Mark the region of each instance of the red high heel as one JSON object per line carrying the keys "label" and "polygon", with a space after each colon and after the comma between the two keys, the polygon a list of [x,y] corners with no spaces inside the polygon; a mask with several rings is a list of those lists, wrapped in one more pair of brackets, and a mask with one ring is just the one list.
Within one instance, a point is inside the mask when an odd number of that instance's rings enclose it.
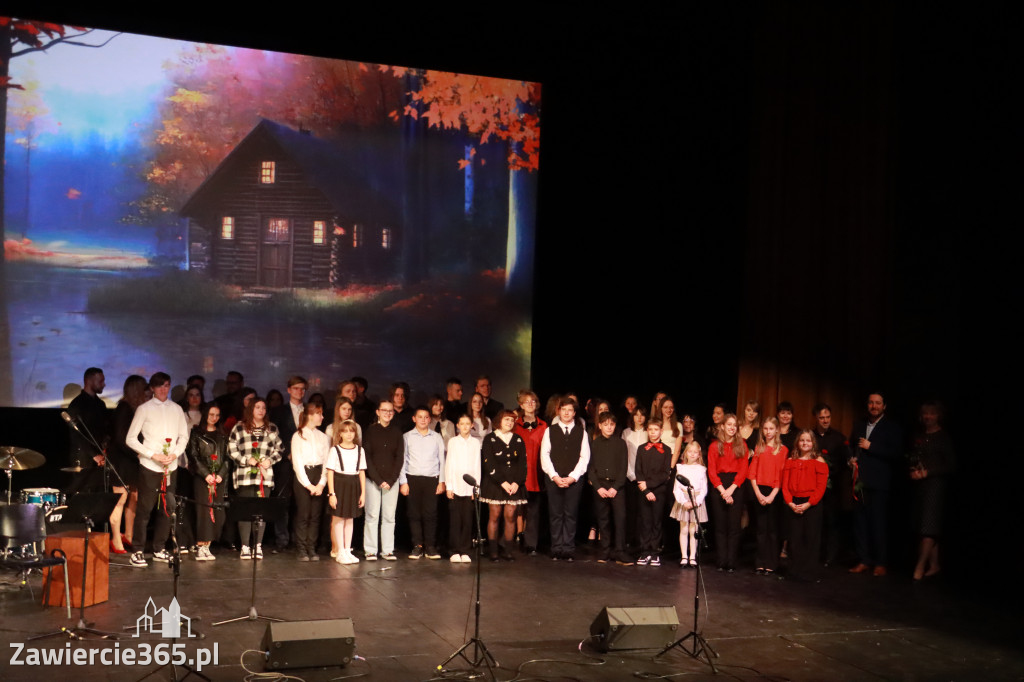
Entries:
{"label": "red high heel", "polygon": [[123,547],[128,551],[132,551],[133,547],[132,543],[128,540],[124,534],[120,535]]}
{"label": "red high heel", "polygon": [[124,549],[120,549],[116,548],[112,540],[110,542],[110,552],[113,554],[126,554],[129,552]]}

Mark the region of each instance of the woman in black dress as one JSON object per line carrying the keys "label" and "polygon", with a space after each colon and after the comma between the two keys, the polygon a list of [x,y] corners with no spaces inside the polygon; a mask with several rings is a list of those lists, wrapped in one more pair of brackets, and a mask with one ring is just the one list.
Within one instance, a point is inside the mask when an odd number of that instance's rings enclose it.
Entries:
{"label": "woman in black dress", "polygon": [[951,439],[941,426],[942,406],[936,402],[927,402],[922,405],[919,416],[923,430],[915,440],[914,459],[910,472],[914,490],[914,514],[915,526],[920,536],[919,554],[913,577],[915,581],[940,573],[939,545],[943,524],[945,492],[948,480],[955,468],[955,456]]}
{"label": "woman in black dress", "polygon": [[511,550],[515,535],[517,507],[527,503],[526,479],[527,473],[526,446],[522,438],[514,432],[516,413],[503,409],[492,423],[498,428],[484,437],[482,447],[482,477],[480,499],[489,506],[488,534],[491,560],[499,561],[499,549],[497,541],[498,527],[503,514],[505,523],[504,539],[500,548],[500,557],[510,561],[514,560]]}
{"label": "woman in black dress", "polygon": [[[126,435],[133,419],[136,408],[151,397],[148,381],[144,377],[137,375],[131,375],[124,381],[123,394],[115,409],[113,423],[113,434],[106,453],[114,469],[128,487],[113,484],[112,491],[121,495],[109,518],[111,531],[110,550],[116,554],[126,554],[131,545],[138,494],[137,482],[139,466],[138,455],[126,445]],[[122,516],[125,522],[125,534],[120,533]]]}

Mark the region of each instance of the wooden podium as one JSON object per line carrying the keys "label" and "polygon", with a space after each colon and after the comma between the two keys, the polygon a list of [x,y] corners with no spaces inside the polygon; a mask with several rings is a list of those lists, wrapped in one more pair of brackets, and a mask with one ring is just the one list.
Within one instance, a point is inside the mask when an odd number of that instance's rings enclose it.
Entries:
{"label": "wooden podium", "polygon": [[[107,601],[109,592],[109,547],[110,537],[108,533],[94,532],[90,535],[88,554],[88,567],[85,586],[85,607]],[[68,531],[49,535],[45,541],[45,550],[48,557],[52,549],[60,549],[66,554],[72,607],[77,608],[81,607],[82,591],[82,578],[85,530],[80,531]],[[49,596],[43,605],[56,606],[64,606],[64,572],[62,567],[57,569],[44,569],[44,594]]]}

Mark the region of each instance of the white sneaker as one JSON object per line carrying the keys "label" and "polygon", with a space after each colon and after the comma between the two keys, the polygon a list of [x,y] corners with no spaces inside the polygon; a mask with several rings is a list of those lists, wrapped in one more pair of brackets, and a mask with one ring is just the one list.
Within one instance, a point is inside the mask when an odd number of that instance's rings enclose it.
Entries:
{"label": "white sneaker", "polygon": [[356,556],[354,554],[350,549],[348,552],[349,563],[352,564],[356,564],[360,563],[360,559]]}
{"label": "white sneaker", "polygon": [[163,549],[153,553],[153,559],[159,561],[166,561],[170,560],[172,556],[171,553]]}
{"label": "white sneaker", "polygon": [[461,554],[461,562],[464,563],[471,563],[472,561],[471,557],[467,554],[463,554],[462,556]]}
{"label": "white sneaker", "polygon": [[458,554],[453,554],[450,558],[450,562],[453,563],[461,563],[462,559],[460,555]]}
{"label": "white sneaker", "polygon": [[145,558],[143,552],[137,551],[131,555],[130,562],[131,567],[147,567],[148,563]]}
{"label": "white sneaker", "polygon": [[256,546],[255,557],[255,559],[260,560],[264,558],[263,556],[263,552],[261,544],[258,543]]}
{"label": "white sneaker", "polygon": [[382,553],[382,558],[387,561],[397,561],[397,557],[392,553],[384,553],[383,555]]}
{"label": "white sneaker", "polygon": [[378,559],[377,555],[373,553],[367,553],[364,558],[368,561],[377,561]]}
{"label": "white sneaker", "polygon": [[249,545],[243,545],[240,554],[239,558],[245,560],[251,559],[252,557]]}

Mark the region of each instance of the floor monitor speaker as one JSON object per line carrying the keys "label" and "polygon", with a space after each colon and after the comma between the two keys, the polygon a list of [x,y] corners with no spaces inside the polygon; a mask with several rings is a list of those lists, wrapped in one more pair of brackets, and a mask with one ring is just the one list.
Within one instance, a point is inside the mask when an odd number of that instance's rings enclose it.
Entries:
{"label": "floor monitor speaker", "polygon": [[674,606],[644,606],[640,607],[605,607],[594,620],[590,629],[592,643],[602,651],[654,648],[663,648],[671,644],[678,638],[676,632],[679,626],[679,620]]}
{"label": "floor monitor speaker", "polygon": [[285,622],[272,622],[268,624],[260,649],[268,653],[266,670],[277,670],[291,668],[346,666],[354,656],[355,638],[353,623],[350,618]]}

